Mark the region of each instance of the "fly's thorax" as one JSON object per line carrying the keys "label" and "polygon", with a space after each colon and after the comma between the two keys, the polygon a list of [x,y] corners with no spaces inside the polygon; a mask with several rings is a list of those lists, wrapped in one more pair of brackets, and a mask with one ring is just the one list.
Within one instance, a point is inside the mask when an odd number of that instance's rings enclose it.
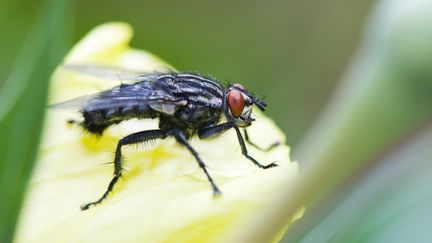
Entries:
{"label": "fly's thorax", "polygon": [[175,77],[175,81],[173,82],[172,93],[177,97],[181,97],[185,99],[190,103],[195,103],[198,105],[216,107],[222,107],[222,100],[224,93],[224,88],[217,81],[205,78],[201,76],[192,74],[184,73],[180,73]]}
{"label": "fly's thorax", "polygon": [[216,122],[220,119],[222,112],[222,106],[218,107],[200,105],[194,102],[189,102],[185,107],[181,108],[175,112],[173,117],[171,118],[176,120],[176,123],[183,124],[182,126],[185,127],[194,128],[202,124],[207,123],[212,123]]}
{"label": "fly's thorax", "polygon": [[219,119],[223,110],[223,103],[224,89],[218,82],[195,74],[185,73],[178,73],[170,82],[166,82],[167,88],[173,96],[182,101],[182,103],[175,106],[166,103],[150,104],[151,108],[160,112],[163,117],[163,122],[169,123],[170,122],[183,128],[187,127],[192,129],[200,124],[215,121]]}

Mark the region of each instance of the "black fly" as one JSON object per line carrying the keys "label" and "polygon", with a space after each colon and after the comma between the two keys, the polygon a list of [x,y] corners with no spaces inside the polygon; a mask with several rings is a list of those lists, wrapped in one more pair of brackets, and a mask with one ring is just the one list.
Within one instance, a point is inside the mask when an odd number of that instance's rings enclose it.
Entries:
{"label": "black fly", "polygon": [[[242,154],[260,168],[265,169],[276,166],[275,162],[264,166],[249,155],[242,135],[239,128],[245,128],[254,120],[251,116],[252,105],[256,105],[263,112],[267,106],[264,102],[247,91],[242,85],[235,83],[226,88],[217,81],[195,73],[169,72],[144,74],[138,75],[116,75],[117,79],[134,82],[128,84],[124,84],[105,91],[88,96],[79,97],[53,106],[59,108],[77,108],[83,116],[84,120],[79,123],[84,129],[93,134],[100,135],[110,126],[132,118],[145,119],[159,118],[159,129],[153,130],[147,130],[131,134],[119,140],[115,153],[114,164],[114,176],[110,182],[106,191],[99,199],[81,206],[82,211],[92,206],[101,203],[109,194],[122,174],[122,146],[145,142],[150,140],[174,137],[176,141],[188,149],[194,157],[207,177],[212,187],[214,195],[219,195],[220,191],[209,174],[203,161],[197,152],[188,141],[192,136],[196,135],[201,139],[220,134],[232,128],[236,131]],[[101,67],[72,65],[65,68],[82,73],[103,76],[114,74],[116,71]],[[247,142],[256,147],[250,140],[245,129],[245,137]],[[270,147],[274,147],[277,143]]]}

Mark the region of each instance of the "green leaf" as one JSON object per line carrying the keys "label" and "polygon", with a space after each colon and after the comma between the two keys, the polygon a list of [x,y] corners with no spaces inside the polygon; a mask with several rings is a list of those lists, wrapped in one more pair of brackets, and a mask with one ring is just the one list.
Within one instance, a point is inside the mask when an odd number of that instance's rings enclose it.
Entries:
{"label": "green leaf", "polygon": [[380,159],[364,166],[360,172],[344,181],[344,185],[336,189],[312,208],[308,210],[302,219],[289,230],[283,242],[301,242],[305,243],[312,242],[432,242],[430,227],[432,220],[432,191],[429,187],[432,183],[432,165],[430,161],[432,154],[430,147],[432,143],[432,130],[429,126],[428,130],[421,130],[414,139],[410,139],[401,146],[396,146],[392,152]]}
{"label": "green leaf", "polygon": [[0,93],[0,199],[0,242],[10,242],[12,238],[23,195],[36,155],[41,127],[44,114],[49,76],[60,59],[64,46],[64,37],[68,35],[64,24],[68,21],[65,14],[67,1],[49,0],[40,8],[40,15],[29,32],[9,77],[6,81]]}

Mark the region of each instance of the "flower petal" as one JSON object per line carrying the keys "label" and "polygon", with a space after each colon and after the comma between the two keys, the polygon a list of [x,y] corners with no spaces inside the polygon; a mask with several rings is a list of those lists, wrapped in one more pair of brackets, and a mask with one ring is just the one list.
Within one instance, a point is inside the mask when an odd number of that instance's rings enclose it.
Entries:
{"label": "flower petal", "polygon": [[[157,120],[131,120],[112,127],[100,139],[82,132],[80,128],[66,125],[66,119],[80,119],[80,114],[68,111],[48,110],[43,139],[36,168],[31,181],[17,232],[17,242],[62,242],[66,241],[99,242],[217,242],[234,241],[238,231],[247,231],[244,222],[252,221],[257,212],[273,209],[265,207],[297,176],[297,162],[289,162],[289,146],[281,145],[269,152],[263,152],[249,146],[250,154],[263,163],[278,162],[280,166],[272,169],[264,170],[258,168],[242,156],[235,133],[231,130],[213,140],[192,139],[191,144],[200,154],[223,193],[220,198],[214,199],[207,179],[190,153],[175,143],[173,139],[159,141],[149,148],[134,149],[129,147],[124,150],[127,172],[117,185],[112,195],[100,205],[83,212],[78,208],[81,204],[94,200],[104,192],[112,175],[113,166],[105,163],[113,161],[113,152],[119,138],[134,132],[158,127]],[[86,63],[110,65],[131,69],[149,71],[169,65],[147,52],[129,48],[128,43],[132,36],[130,27],[122,23],[109,23],[96,28],[77,44],[65,59],[66,63]],[[53,75],[50,102],[54,103],[116,86],[119,82],[98,79],[59,68]],[[252,139],[262,146],[269,145],[276,141],[285,142],[285,137],[272,121],[256,111],[257,120],[248,130]]]}

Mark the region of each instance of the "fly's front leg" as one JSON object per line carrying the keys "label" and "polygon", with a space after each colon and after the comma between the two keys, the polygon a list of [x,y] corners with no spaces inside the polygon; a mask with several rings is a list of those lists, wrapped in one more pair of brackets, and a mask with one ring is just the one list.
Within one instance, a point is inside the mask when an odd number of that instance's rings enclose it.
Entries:
{"label": "fly's front leg", "polygon": [[277,166],[277,164],[273,162],[273,163],[267,165],[263,165],[256,160],[248,154],[248,152],[244,141],[241,133],[238,127],[237,126],[233,126],[236,132],[238,140],[240,144],[242,152],[242,154],[260,168],[265,169],[271,168]]}
{"label": "fly's front leg", "polygon": [[103,195],[97,200],[93,202],[88,203],[81,206],[81,210],[86,210],[90,207],[101,203],[105,199],[106,199],[109,194],[113,189],[118,180],[122,175],[123,170],[122,163],[122,151],[121,153],[122,146],[134,144],[156,139],[162,139],[167,137],[167,133],[162,130],[150,130],[131,134],[119,140],[116,151],[115,155],[114,164],[114,176],[110,182],[107,189]]}
{"label": "fly's front leg", "polygon": [[262,151],[266,151],[266,152],[271,150],[276,147],[280,145],[280,142],[275,142],[266,148],[262,148],[257,145],[251,141],[250,140],[246,127],[244,130],[244,136],[247,143],[256,148]]}
{"label": "fly's front leg", "polygon": [[213,125],[205,127],[203,127],[198,130],[198,134],[199,138],[207,138],[217,134],[222,133],[232,128],[235,125],[231,122],[226,122],[228,123],[225,123],[217,125]]}
{"label": "fly's front leg", "polygon": [[221,194],[220,190],[218,188],[211,177],[206,168],[206,166],[195,150],[189,143],[187,139],[183,133],[181,131],[175,130],[173,133],[177,141],[184,146],[190,151],[197,161],[200,167],[204,172],[208,179],[212,187],[213,191],[213,196],[217,196]]}

